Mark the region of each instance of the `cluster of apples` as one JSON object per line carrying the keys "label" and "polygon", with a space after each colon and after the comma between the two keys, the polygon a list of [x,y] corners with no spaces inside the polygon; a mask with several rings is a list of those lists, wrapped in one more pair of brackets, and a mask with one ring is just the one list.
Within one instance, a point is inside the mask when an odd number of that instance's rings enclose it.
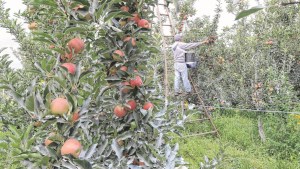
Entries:
{"label": "cluster of apples", "polygon": [[[70,139],[66,140],[61,148],[61,155],[67,155],[69,154],[76,158],[78,158],[82,148],[81,144],[77,139],[73,138],[68,138]],[[50,105],[50,110],[53,115],[63,116],[63,115],[68,113],[70,110],[70,106],[67,99],[63,98],[57,98],[53,100],[52,101]],[[76,122],[79,118],[79,111],[75,111],[77,112],[73,113],[71,121],[72,121],[72,123]],[[47,146],[53,142],[50,137],[54,137],[54,134],[51,135],[49,135],[49,137],[45,139],[45,145]]]}
{"label": "cluster of apples", "polygon": [[[125,117],[127,115],[128,111],[134,111],[137,107],[137,102],[132,99],[128,101],[125,103],[129,106],[125,106],[120,104],[116,105],[114,109],[114,113],[116,117],[121,118]],[[122,28],[124,26],[129,22],[132,22],[138,26],[136,27],[150,29],[151,27],[149,21],[145,19],[142,19],[139,14],[135,12],[136,13],[132,13],[132,17],[127,19],[128,20],[120,19],[119,22]],[[129,81],[125,81],[121,83],[122,88],[121,91],[123,94],[127,94],[132,90],[129,88],[138,88],[142,86],[143,84],[142,78],[138,75],[135,75],[134,78],[130,79]],[[116,61],[121,61],[122,59],[125,55],[124,51],[120,49],[116,50],[112,53],[112,58]],[[129,36],[124,37],[122,42],[131,43],[132,47],[136,47],[136,38]],[[150,102],[145,102],[142,109],[147,110],[152,109],[154,105]],[[130,11],[130,7],[128,6],[121,6],[120,9],[121,11],[128,12]],[[120,66],[119,70],[126,72],[128,69],[128,67],[124,65]],[[134,73],[137,73],[137,70],[134,70]]]}
{"label": "cluster of apples", "polygon": [[[151,28],[151,26],[148,20],[144,19],[141,18],[138,13],[133,13],[132,15],[133,17],[127,19],[127,21],[125,20],[120,20],[119,22],[121,26],[125,26],[127,23],[128,22],[133,21],[136,25],[137,23],[137,26],[141,28],[145,28],[147,29]],[[123,6],[119,9],[125,12],[129,12],[130,10],[131,9],[127,6]]]}
{"label": "cluster of apples", "polygon": [[[50,110],[53,115],[62,116],[69,113],[70,109],[70,105],[67,99],[65,98],[56,98],[51,102],[50,106]],[[82,148],[81,144],[77,139],[73,138],[69,138],[69,139],[65,141],[61,149],[61,155],[67,155],[69,154],[77,158],[79,155]],[[72,58],[76,55],[74,54],[78,54],[84,50],[84,41],[79,38],[74,38],[69,41],[67,45],[71,53],[67,53],[68,59],[72,60]],[[66,62],[61,65],[61,66],[66,68],[71,75],[75,75],[76,71],[76,66],[74,63],[70,62]],[[79,112],[80,111],[75,111],[72,115],[71,122],[73,123],[80,119]],[[47,146],[54,142],[50,139],[48,137],[45,141],[45,145]]]}

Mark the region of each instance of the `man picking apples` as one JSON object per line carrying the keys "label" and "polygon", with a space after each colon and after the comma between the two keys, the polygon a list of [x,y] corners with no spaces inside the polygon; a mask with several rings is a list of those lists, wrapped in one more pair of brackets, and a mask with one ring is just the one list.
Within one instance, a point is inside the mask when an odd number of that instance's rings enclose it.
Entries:
{"label": "man picking apples", "polygon": [[187,52],[186,50],[196,47],[202,44],[208,44],[211,42],[207,39],[201,42],[191,43],[186,43],[182,42],[182,34],[176,34],[174,37],[175,43],[171,46],[174,56],[175,79],[174,86],[175,92],[175,96],[177,96],[179,95],[179,91],[180,79],[182,79],[184,88],[186,93],[189,94],[191,93],[191,85],[188,78],[188,71],[187,66],[185,62],[185,53]]}

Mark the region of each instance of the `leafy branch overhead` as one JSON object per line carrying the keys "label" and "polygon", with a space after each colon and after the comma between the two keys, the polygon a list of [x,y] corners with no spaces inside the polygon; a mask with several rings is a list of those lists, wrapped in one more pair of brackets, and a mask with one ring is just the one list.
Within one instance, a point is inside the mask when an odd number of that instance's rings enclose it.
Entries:
{"label": "leafy branch overhead", "polygon": [[251,8],[247,10],[244,10],[238,13],[236,16],[235,20],[238,20],[242,18],[246,17],[259,11],[266,8],[274,7],[278,7],[282,6],[282,7],[290,5],[300,4],[300,2],[291,2],[285,3],[283,2],[278,5],[264,7],[262,6],[256,6]]}

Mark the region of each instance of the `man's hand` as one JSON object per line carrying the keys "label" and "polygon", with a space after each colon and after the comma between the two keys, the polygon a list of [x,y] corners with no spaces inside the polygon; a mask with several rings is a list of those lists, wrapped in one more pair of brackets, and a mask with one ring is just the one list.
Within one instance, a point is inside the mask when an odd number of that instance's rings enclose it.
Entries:
{"label": "man's hand", "polygon": [[207,39],[201,42],[203,44],[209,44],[210,43],[209,39]]}
{"label": "man's hand", "polygon": [[214,43],[217,38],[216,36],[211,36],[209,37],[205,40],[200,43],[204,44],[210,44]]}

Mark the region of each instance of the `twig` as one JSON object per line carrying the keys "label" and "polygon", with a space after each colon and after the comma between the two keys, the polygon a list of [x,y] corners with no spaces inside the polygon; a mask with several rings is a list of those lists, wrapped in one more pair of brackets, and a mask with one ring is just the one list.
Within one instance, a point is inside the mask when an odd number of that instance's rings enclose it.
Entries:
{"label": "twig", "polygon": [[300,2],[290,2],[286,3],[282,2],[281,5],[282,6],[292,5],[296,4],[300,4]]}

